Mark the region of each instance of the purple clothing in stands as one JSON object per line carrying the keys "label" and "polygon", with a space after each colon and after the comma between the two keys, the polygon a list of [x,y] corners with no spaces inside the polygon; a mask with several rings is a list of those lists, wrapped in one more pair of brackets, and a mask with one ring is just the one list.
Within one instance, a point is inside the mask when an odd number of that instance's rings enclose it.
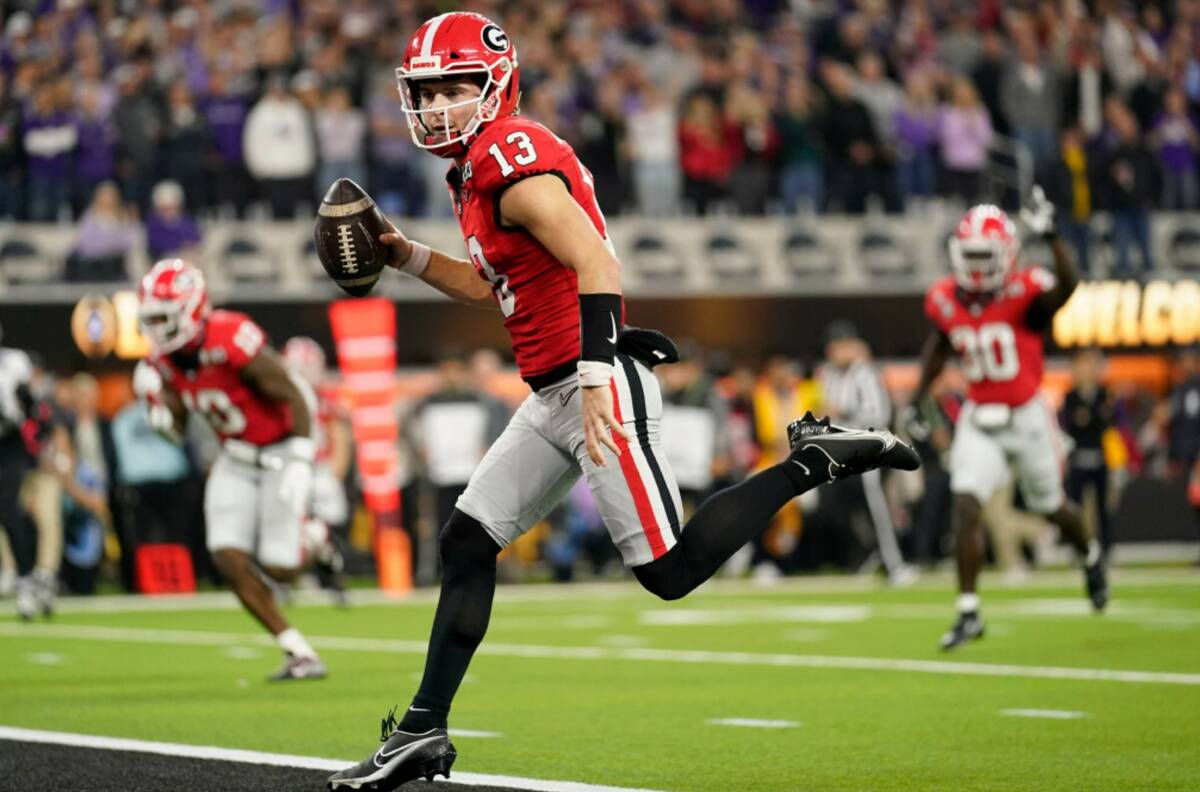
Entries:
{"label": "purple clothing in stands", "polygon": [[1197,128],[1193,120],[1189,116],[1180,117],[1161,115],[1156,121],[1153,128],[1160,141],[1160,154],[1164,169],[1170,172],[1191,172],[1197,170],[1196,154],[1191,144],[1191,139]]}
{"label": "purple clothing in stands", "polygon": [[73,154],[78,140],[78,130],[74,118],[68,113],[60,111],[46,116],[26,115],[23,126],[23,142],[27,158],[28,170],[31,176],[53,179],[68,178],[71,174]]}
{"label": "purple clothing in stands", "polygon": [[243,165],[242,139],[248,107],[244,99],[236,96],[215,96],[205,99],[201,107],[214,141],[215,147],[225,165],[238,166]]}
{"label": "purple clothing in stands", "polygon": [[110,121],[84,120],[79,124],[79,142],[76,154],[76,174],[80,182],[87,184],[95,184],[113,177],[117,137],[116,129]]}
{"label": "purple clothing in stands", "polygon": [[201,240],[201,233],[195,221],[185,214],[171,220],[166,219],[157,214],[152,213],[146,221],[147,246],[152,257],[157,259],[191,246],[199,244]]}
{"label": "purple clothing in stands", "polygon": [[922,115],[903,107],[896,111],[894,119],[894,126],[898,139],[912,149],[920,149],[930,147],[938,141],[939,123],[939,115],[936,108],[930,110]]}

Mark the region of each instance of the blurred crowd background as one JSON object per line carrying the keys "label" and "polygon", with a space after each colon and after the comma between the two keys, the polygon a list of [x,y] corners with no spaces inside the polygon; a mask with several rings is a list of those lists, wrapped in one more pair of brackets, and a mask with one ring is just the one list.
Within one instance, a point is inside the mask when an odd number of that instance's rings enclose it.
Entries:
{"label": "blurred crowd background", "polygon": [[[930,202],[1002,197],[1034,177],[1048,187],[1074,240],[1086,236],[1093,213],[1110,213],[1117,244],[1140,246],[1151,269],[1146,211],[1197,208],[1196,108],[1200,98],[1200,1],[908,0],[670,0],[520,0],[460,4],[498,19],[519,47],[524,112],[571,142],[595,175],[599,203],[608,214],[739,213],[918,211]],[[389,214],[449,217],[443,162],[413,149],[396,95],[394,74],[408,37],[424,19],[457,3],[356,0],[182,0],[6,0],[0,46],[0,216],[42,222],[77,222],[77,256],[94,261],[121,255],[134,243],[133,224],[144,223],[151,260],[198,242],[197,218],[307,215],[335,176],[363,182]],[[103,279],[113,268],[75,264],[76,279]]]}

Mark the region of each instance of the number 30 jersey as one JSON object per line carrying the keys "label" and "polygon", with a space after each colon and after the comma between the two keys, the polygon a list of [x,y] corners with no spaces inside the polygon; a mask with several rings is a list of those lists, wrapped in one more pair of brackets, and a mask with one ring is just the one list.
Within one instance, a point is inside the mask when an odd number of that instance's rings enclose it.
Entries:
{"label": "number 30 jersey", "polygon": [[929,288],[925,300],[925,313],[929,320],[946,335],[959,358],[962,370],[968,381],[968,399],[976,403],[1001,403],[1013,406],[1024,404],[1035,394],[1041,382],[1044,368],[1044,324],[1036,309],[1030,313],[1037,298],[1055,286],[1054,276],[1043,268],[1028,268],[1012,273],[1002,288],[989,299],[976,300],[959,290],[953,277],[945,277]]}
{"label": "number 30 jersey", "polygon": [[265,347],[265,334],[254,321],[244,314],[215,309],[207,320],[195,368],[185,368],[171,356],[151,356],[149,360],[162,374],[165,385],[178,393],[189,410],[201,414],[215,430],[221,440],[235,439],[259,446],[268,446],[292,434],[292,422],[290,410],[286,403],[271,400],[261,395],[243,381],[239,372]]}
{"label": "number 30 jersey", "polygon": [[600,234],[607,241],[605,222],[594,197],[592,176],[578,160],[571,146],[537,122],[511,115],[489,123],[447,175],[454,206],[471,261],[481,277],[489,283],[504,318],[520,373],[528,381],[553,373],[576,360],[581,352],[577,278],[575,272],[560,262],[525,229],[502,224],[499,204],[505,190],[524,178],[547,173],[559,177]]}

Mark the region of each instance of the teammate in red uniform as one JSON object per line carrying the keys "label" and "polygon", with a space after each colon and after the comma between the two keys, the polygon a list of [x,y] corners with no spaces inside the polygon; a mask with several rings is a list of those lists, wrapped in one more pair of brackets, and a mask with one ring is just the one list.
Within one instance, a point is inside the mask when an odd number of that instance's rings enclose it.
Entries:
{"label": "teammate in red uniform", "polygon": [[1041,268],[1015,269],[1020,245],[1013,224],[1002,210],[989,204],[973,207],[963,218],[949,244],[954,274],[935,283],[926,294],[925,313],[936,328],[925,346],[921,376],[913,402],[920,402],[952,353],[957,356],[969,384],[968,397],[959,416],[950,453],[951,488],[955,495],[956,531],[955,552],[960,593],[957,619],[940,643],[946,650],[984,635],[976,584],[985,549],[980,510],[993,493],[1009,480],[1011,464],[1027,508],[1045,515],[1077,549],[1084,561],[1087,591],[1096,611],[1107,603],[1107,587],[1098,544],[1089,538],[1076,510],[1064,499],[1062,481],[1063,458],[1055,416],[1038,392],[1044,368],[1044,334],[1056,311],[1066,302],[1079,280],[1078,272],[1054,230],[1054,208],[1036,186],[1031,204],[1020,213],[1030,229],[1048,239],[1056,262],[1054,275]]}
{"label": "teammate in red uniform", "polygon": [[285,654],[284,664],[271,680],[325,677],[325,667],[306,639],[285,620],[255,567],[280,582],[294,576],[301,562],[301,525],[310,492],[315,445],[311,435],[312,396],[307,386],[290,376],[267,344],[262,330],[245,314],[211,309],[202,273],[181,259],[160,260],[140,282],[139,320],[153,350],[148,360],[161,376],[161,388],[147,388],[152,426],[177,441],[183,434],[187,411],[199,413],[213,427],[223,446],[210,474],[205,493],[207,544],[215,564],[247,610],[270,631]]}
{"label": "teammate in red uniform", "polygon": [[[581,475],[585,476],[612,538],[642,586],[666,600],[682,597],[709,578],[734,552],[765,529],[772,514],[798,494],[831,479],[883,466],[916,468],[916,454],[888,432],[846,431],[807,416],[791,426],[793,452],[787,460],[709,499],[684,526],[676,482],[660,448],[661,394],[650,366],[676,357],[674,345],[660,333],[623,327],[620,269],[593,193],[591,176],[565,142],[539,124],[516,116],[519,91],[516,51],[502,29],[477,13],[447,13],[425,22],[410,39],[397,82],[416,145],[453,161],[447,178],[470,260],[460,260],[409,240],[397,229],[380,237],[393,253],[393,266],[462,301],[501,310],[522,376],[533,390],[477,468],[439,539],[444,576],[422,681],[414,702],[380,748],[360,764],[331,776],[330,788],[392,789],[410,779],[447,772],[456,754],[445,732],[451,701],[489,622],[499,551],[549,512]],[[396,723],[389,713],[384,733]]]}

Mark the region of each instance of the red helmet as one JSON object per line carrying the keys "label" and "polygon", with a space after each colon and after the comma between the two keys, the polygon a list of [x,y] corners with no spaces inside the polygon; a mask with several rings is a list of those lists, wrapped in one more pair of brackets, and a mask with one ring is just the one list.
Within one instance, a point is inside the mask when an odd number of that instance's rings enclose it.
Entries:
{"label": "red helmet", "polygon": [[[442,157],[460,157],[486,123],[516,113],[519,100],[519,70],[515,48],[501,27],[482,15],[465,12],[451,12],[435,17],[422,24],[407,46],[402,65],[395,70],[402,104],[415,144]],[[435,109],[422,110],[416,85],[418,81],[454,79],[461,76],[473,76],[481,82],[481,96]],[[449,111],[472,103],[476,105],[475,113],[457,134],[448,135],[441,131],[450,128]]]}
{"label": "red helmet", "polygon": [[326,365],[326,356],[320,345],[313,339],[303,336],[297,336],[289,339],[281,350],[285,362],[290,368],[298,373],[311,385],[316,386],[323,377]]}
{"label": "red helmet", "polygon": [[159,354],[169,354],[199,342],[203,334],[204,325],[211,309],[203,274],[199,269],[181,259],[175,258],[158,261],[142,279],[139,291],[139,320],[143,333],[149,338],[153,350]]}
{"label": "red helmet", "polygon": [[954,276],[961,287],[970,292],[985,293],[995,291],[1002,287],[1015,265],[1019,247],[1015,226],[1004,211],[994,205],[982,204],[971,208],[963,217],[948,244]]}

